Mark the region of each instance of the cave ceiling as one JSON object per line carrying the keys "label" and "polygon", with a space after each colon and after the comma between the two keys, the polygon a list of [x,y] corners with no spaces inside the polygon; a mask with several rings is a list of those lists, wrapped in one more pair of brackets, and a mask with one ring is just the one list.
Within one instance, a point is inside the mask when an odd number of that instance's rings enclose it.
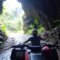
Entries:
{"label": "cave ceiling", "polygon": [[[37,15],[41,15],[41,12],[47,16],[49,18],[54,20],[59,19],[60,19],[60,4],[59,6],[60,2],[59,0],[17,0],[22,3],[23,9],[24,9],[26,14],[29,16],[30,15],[31,16],[34,8],[34,10],[39,14]],[[34,12],[33,15],[35,15]],[[33,10],[32,8],[33,6]]]}

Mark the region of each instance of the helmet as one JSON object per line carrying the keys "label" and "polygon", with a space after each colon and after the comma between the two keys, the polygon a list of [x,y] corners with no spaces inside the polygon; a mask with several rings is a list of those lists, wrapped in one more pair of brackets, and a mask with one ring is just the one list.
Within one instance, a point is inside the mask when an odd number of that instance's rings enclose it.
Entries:
{"label": "helmet", "polygon": [[38,33],[38,32],[35,28],[32,32],[32,35],[37,35]]}

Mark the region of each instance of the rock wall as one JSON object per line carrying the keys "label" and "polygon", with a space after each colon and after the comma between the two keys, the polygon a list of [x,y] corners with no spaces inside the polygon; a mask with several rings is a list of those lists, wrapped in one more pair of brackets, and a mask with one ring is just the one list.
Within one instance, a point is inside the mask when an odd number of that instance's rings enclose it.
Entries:
{"label": "rock wall", "polygon": [[46,31],[43,35],[43,36],[46,40],[46,41],[54,43],[59,43],[60,45],[60,25],[59,27],[55,27],[55,28],[49,31]]}

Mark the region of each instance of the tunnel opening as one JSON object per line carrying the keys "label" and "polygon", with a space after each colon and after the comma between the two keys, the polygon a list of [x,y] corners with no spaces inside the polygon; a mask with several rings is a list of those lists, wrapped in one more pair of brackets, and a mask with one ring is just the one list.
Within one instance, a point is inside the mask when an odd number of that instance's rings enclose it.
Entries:
{"label": "tunnel opening", "polygon": [[[12,36],[15,35],[17,33],[23,34],[24,33],[24,30],[23,30],[23,19],[22,19],[22,16],[24,15],[24,10],[22,9],[22,6],[21,3],[18,2],[17,0],[14,0],[12,1],[12,0],[7,0],[3,2],[2,6],[3,6],[3,10],[2,10],[3,11],[2,14],[0,15],[0,27],[2,31],[4,31],[6,34],[11,36],[12,35]],[[13,3],[14,2],[14,4]],[[11,34],[11,35],[10,34]]]}

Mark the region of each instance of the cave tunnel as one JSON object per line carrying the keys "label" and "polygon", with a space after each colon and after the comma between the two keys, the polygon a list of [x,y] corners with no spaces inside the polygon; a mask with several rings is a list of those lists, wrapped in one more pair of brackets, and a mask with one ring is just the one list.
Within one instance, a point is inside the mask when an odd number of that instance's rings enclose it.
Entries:
{"label": "cave tunnel", "polygon": [[[35,0],[18,0],[18,2],[20,2],[22,5],[23,6],[23,10],[24,10],[27,16],[32,18],[32,17],[35,17],[37,15],[41,17],[42,17],[42,20],[44,20],[45,23],[46,23],[46,20],[48,24],[46,24],[46,27],[48,25],[50,26],[50,25],[54,27],[53,25],[55,24],[52,23],[53,21],[60,20],[60,0],[37,0],[35,1]],[[2,9],[3,7],[2,7],[2,4],[4,0],[0,0],[0,15],[2,13]],[[47,27],[47,28],[50,28],[50,27]],[[49,23],[48,23],[49,22]],[[50,24],[49,23],[50,23]]]}
{"label": "cave tunnel", "polygon": [[[32,5],[38,12],[40,11],[46,15],[49,17],[47,18],[54,19],[60,19],[60,11],[58,10],[60,10],[59,6],[60,6],[59,2],[60,4],[60,1],[58,0],[35,0],[37,1],[33,0],[19,0],[17,1],[21,2],[24,8],[22,9],[29,8],[27,7]],[[30,6],[30,8],[31,8],[31,7]],[[27,12],[26,11],[26,13],[27,13]]]}
{"label": "cave tunnel", "polygon": [[[42,17],[42,19],[45,23],[46,24],[46,28],[48,28],[47,30],[53,28],[57,26],[54,26],[54,21],[59,20],[60,20],[60,1],[58,0],[35,0],[37,1],[33,0],[17,0],[22,3],[23,8],[27,16],[31,17],[33,15],[34,18],[35,16],[34,15],[36,14],[32,13],[35,11],[38,15],[38,16]],[[28,10],[29,10],[29,11],[28,12]],[[48,24],[48,22],[49,22],[49,23]],[[48,26],[49,26],[50,27],[48,27]]]}

